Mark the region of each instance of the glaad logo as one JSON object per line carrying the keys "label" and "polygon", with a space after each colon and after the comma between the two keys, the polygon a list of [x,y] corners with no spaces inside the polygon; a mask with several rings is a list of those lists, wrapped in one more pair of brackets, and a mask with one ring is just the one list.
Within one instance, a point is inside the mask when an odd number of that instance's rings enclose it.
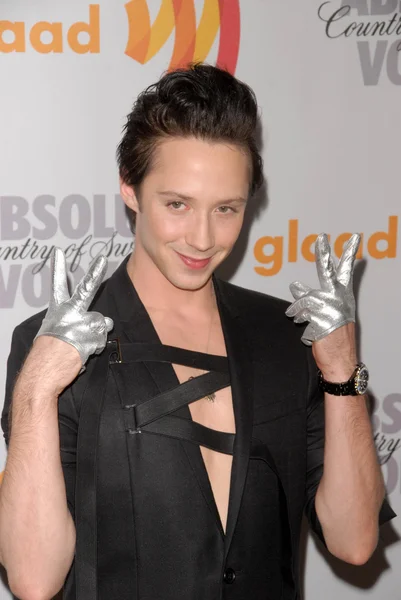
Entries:
{"label": "glaad logo", "polygon": [[[401,13],[401,0],[342,0],[340,7],[333,10],[333,2],[327,1],[320,5],[317,16],[325,23],[325,33],[329,39],[355,38],[362,72],[363,81],[366,86],[373,86],[378,85],[381,75],[385,69],[389,81],[395,85],[401,85]],[[354,10],[357,12],[358,20],[353,20]]]}
{"label": "glaad logo", "polygon": [[[28,35],[26,23],[19,21],[0,20],[0,53],[26,52],[28,43],[32,49],[41,54],[56,53],[63,53],[66,45],[76,54],[100,53],[100,16],[99,5],[89,5],[89,22],[77,22],[72,24],[67,31],[61,22],[40,21],[30,27]],[[86,33],[87,39],[83,41],[81,35]]]}
{"label": "glaad logo", "polygon": [[[263,276],[273,276],[280,272],[285,257],[289,263],[299,262],[299,253],[305,261],[315,262],[315,256],[312,248],[317,238],[317,234],[309,234],[303,240],[299,240],[299,224],[298,219],[291,219],[288,223],[288,242],[284,246],[284,236],[264,236],[258,239],[254,246],[254,256],[259,265],[254,267],[255,272]],[[398,216],[393,215],[388,217],[388,231],[375,231],[368,237],[362,234],[360,247],[356,258],[363,258],[366,251],[368,255],[375,259],[396,258],[397,254],[398,222]],[[344,232],[332,240],[335,255],[340,258],[346,241],[351,237],[351,232]]]}
{"label": "glaad logo", "polygon": [[162,0],[158,13],[152,25],[146,0],[132,0],[125,5],[128,18],[129,28],[129,39],[124,53],[141,64],[145,64],[159,52],[175,29],[175,40],[173,52],[168,69],[170,70],[184,66],[193,61],[204,61],[207,57],[220,28],[218,55],[216,64],[227,69],[231,73],[235,72],[238,56],[240,36],[240,23],[239,0],[204,0],[203,10],[197,28],[194,0]]}

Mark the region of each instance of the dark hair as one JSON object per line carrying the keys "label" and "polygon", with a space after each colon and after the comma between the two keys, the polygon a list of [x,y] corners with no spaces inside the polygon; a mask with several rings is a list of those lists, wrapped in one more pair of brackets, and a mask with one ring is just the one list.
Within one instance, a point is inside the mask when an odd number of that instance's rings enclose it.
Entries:
{"label": "dark hair", "polygon": [[228,142],[239,146],[249,153],[252,166],[250,192],[251,196],[263,182],[263,162],[257,148],[255,132],[258,121],[258,109],[255,95],[252,89],[223,69],[202,63],[198,63],[164,74],[159,81],[146,88],[137,98],[123,128],[123,137],[117,149],[117,159],[120,176],[124,182],[133,187],[138,189],[151,166],[153,153],[161,139],[169,137],[195,137],[206,140]]}

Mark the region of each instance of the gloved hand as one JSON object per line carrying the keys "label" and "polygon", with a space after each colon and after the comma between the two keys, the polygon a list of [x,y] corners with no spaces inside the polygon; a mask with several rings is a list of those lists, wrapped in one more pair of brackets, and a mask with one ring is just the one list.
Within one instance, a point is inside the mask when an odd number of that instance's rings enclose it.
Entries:
{"label": "gloved hand", "polygon": [[100,354],[107,342],[107,334],[114,326],[112,319],[105,317],[97,312],[87,312],[99,287],[107,269],[107,257],[99,256],[93,261],[88,270],[76,287],[71,297],[68,290],[66,262],[64,254],[61,249],[55,247],[51,262],[51,294],[49,306],[40,329],[35,338],[44,335],[53,336],[74,346],[79,353],[82,363],[80,373],[85,370],[84,366],[91,354]]}
{"label": "gloved hand", "polygon": [[316,241],[315,247],[316,265],[321,289],[314,289],[297,281],[290,284],[290,290],[295,300],[286,311],[286,315],[294,318],[295,323],[310,321],[301,338],[304,344],[311,346],[314,341],[322,339],[333,331],[346,324],[355,321],[355,301],[353,293],[353,274],[354,264],[360,241],[360,234],[353,234],[347,243],[337,267],[335,265],[332,258],[329,242],[326,234],[320,234]]}

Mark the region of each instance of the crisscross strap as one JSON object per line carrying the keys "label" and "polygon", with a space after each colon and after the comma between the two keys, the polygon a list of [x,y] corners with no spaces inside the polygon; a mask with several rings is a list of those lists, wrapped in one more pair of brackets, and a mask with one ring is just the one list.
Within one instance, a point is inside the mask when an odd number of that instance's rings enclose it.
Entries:
{"label": "crisscross strap", "polygon": [[[157,359],[163,362],[173,362],[203,369],[214,367],[214,371],[193,379],[155,397],[139,405],[122,405],[127,435],[143,432],[171,437],[207,447],[218,452],[233,454],[235,435],[221,432],[205,427],[189,419],[182,418],[172,413],[180,407],[229,384],[228,360],[224,357],[220,357],[152,344],[122,344],[116,354],[117,343],[108,344],[104,352],[94,361],[81,407],[77,446],[77,461],[76,494],[75,498],[77,535],[75,563],[77,600],[98,600],[97,563],[97,450],[100,419],[110,367],[110,363],[116,362],[116,358],[129,361],[149,361]],[[118,578],[123,579],[128,589],[132,582],[132,569],[123,569]],[[271,456],[266,456],[266,448],[263,452],[254,450],[257,458],[260,453],[276,473]],[[126,494],[130,494],[130,479],[120,483]],[[114,371],[118,389],[119,375],[119,367],[115,364]],[[124,398],[119,389],[120,399]],[[129,513],[123,517],[129,519]]]}
{"label": "crisscross strap", "polygon": [[221,373],[209,372],[189,380],[138,405],[127,405],[126,408],[135,408],[137,426],[142,427],[164,416],[176,411],[181,407],[215,392],[230,385],[230,378],[228,373]]}
{"label": "crisscross strap", "polygon": [[[143,430],[147,433],[162,435],[173,438],[190,442],[194,444],[202,446],[224,454],[232,455],[234,446],[235,435],[233,434],[217,431],[190,420],[173,415],[168,415],[147,425]],[[130,429],[127,431],[132,434],[138,433],[138,429],[134,430]]]}
{"label": "crisscross strap", "polygon": [[224,373],[229,373],[229,365],[227,356],[214,355],[185,349],[173,346],[156,343],[135,342],[131,343],[120,343],[116,339],[109,342],[110,345],[115,344],[115,352],[119,355],[119,359],[112,362],[122,362],[126,363],[133,362],[161,362],[177,364],[209,371],[214,371]]}
{"label": "crisscross strap", "polygon": [[[230,377],[227,357],[202,353],[171,346],[145,343],[119,344],[115,341],[118,357],[114,356],[114,363],[145,362],[153,361],[173,363],[190,366],[200,369],[210,369],[210,371],[187,381],[161,393],[141,403],[124,404],[126,431],[131,434],[142,433],[152,433],[189,441],[195,444],[207,447],[218,452],[232,454],[233,450],[235,435],[217,431],[194,422],[190,419],[178,418],[172,414],[181,408],[199,399],[207,396],[230,385]],[[124,395],[120,372],[117,363],[113,371],[122,401]]]}

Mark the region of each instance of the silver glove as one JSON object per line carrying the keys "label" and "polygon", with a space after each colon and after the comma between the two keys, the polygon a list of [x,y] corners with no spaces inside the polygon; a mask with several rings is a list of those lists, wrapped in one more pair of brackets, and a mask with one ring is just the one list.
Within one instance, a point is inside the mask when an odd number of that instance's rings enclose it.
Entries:
{"label": "silver glove", "polygon": [[66,262],[64,254],[61,249],[55,247],[51,262],[51,294],[49,306],[40,329],[35,338],[42,335],[53,336],[70,344],[76,348],[80,355],[82,363],[81,373],[85,368],[84,366],[91,354],[100,354],[107,342],[107,333],[114,327],[113,320],[97,312],[87,312],[99,287],[107,269],[107,257],[99,256],[93,261],[88,270],[77,285],[71,297],[68,288]]}
{"label": "silver glove", "polygon": [[314,289],[297,281],[290,284],[290,290],[295,300],[286,311],[286,315],[294,318],[295,323],[309,322],[301,338],[304,343],[309,346],[314,342],[323,338],[338,328],[350,322],[355,322],[355,300],[353,292],[353,272],[355,260],[361,238],[360,234],[353,234],[347,243],[337,267],[333,262],[329,242],[326,234],[320,234],[316,240],[315,251],[317,271],[321,289]]}

